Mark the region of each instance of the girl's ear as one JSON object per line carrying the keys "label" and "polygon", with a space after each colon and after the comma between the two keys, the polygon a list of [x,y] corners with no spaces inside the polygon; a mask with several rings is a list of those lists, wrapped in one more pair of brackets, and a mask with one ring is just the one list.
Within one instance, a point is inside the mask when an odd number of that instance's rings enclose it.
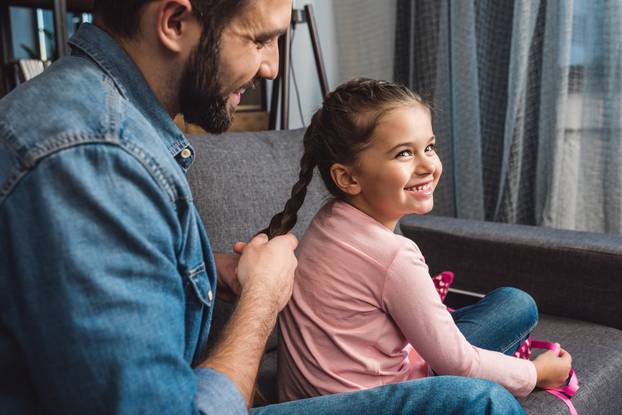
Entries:
{"label": "girl's ear", "polygon": [[339,189],[348,195],[353,196],[357,195],[361,192],[361,188],[359,183],[353,175],[352,172],[352,168],[343,164],[335,163],[330,168],[330,173],[333,181]]}

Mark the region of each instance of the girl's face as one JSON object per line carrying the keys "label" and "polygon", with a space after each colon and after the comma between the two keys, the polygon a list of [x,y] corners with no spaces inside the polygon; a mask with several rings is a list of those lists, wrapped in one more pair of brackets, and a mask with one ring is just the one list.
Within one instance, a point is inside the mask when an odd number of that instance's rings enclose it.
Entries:
{"label": "girl's face", "polygon": [[433,207],[433,193],[442,172],[442,164],[435,150],[435,141],[429,110],[421,104],[401,107],[391,111],[381,118],[373,133],[369,146],[360,153],[351,171],[352,180],[356,183],[355,190],[349,197],[352,204],[392,230],[403,215],[412,213],[423,214],[428,213]]}

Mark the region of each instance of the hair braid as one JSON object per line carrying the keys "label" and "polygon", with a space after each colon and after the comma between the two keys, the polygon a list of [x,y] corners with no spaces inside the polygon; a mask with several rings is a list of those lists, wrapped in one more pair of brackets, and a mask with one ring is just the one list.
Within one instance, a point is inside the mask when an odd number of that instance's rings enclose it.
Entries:
{"label": "hair braid", "polygon": [[287,233],[294,227],[297,221],[297,214],[305,199],[307,191],[307,188],[313,177],[314,168],[317,164],[314,156],[310,138],[314,132],[313,128],[309,127],[306,132],[304,141],[305,145],[305,150],[300,162],[300,169],[298,181],[293,185],[290,197],[286,203],[283,211],[273,216],[268,227],[260,232],[266,233],[270,239]]}

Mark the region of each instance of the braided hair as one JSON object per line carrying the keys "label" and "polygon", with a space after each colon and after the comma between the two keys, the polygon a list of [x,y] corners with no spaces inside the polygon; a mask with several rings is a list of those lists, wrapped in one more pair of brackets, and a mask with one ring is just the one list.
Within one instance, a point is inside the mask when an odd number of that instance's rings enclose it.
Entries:
{"label": "braided hair", "polygon": [[404,86],[390,82],[363,78],[359,78],[344,83],[327,95],[321,108],[315,112],[303,139],[304,152],[300,161],[300,171],[298,180],[293,187],[290,196],[283,210],[275,215],[266,229],[259,232],[268,234],[269,238],[288,233],[297,223],[297,214],[303,203],[307,192],[307,188],[313,177],[314,168],[317,167],[323,182],[329,192],[337,199],[342,199],[345,195],[334,182],[330,172],[331,166],[336,163],[350,165],[354,163],[359,153],[369,145],[374,130],[380,119],[390,111],[400,107],[419,104],[431,109],[420,96]]}

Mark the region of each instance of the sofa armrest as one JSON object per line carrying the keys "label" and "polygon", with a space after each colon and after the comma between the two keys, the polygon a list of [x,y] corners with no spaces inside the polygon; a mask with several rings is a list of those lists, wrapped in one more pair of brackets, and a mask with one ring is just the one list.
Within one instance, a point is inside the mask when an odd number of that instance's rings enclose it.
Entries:
{"label": "sofa armrest", "polygon": [[455,288],[484,293],[501,286],[512,286],[522,289],[533,296],[541,312],[571,318],[589,321],[622,329],[622,237],[612,235],[574,231],[443,217],[410,215],[402,219],[400,223],[402,233],[418,245],[425,257],[432,274],[445,270],[456,272]]}

